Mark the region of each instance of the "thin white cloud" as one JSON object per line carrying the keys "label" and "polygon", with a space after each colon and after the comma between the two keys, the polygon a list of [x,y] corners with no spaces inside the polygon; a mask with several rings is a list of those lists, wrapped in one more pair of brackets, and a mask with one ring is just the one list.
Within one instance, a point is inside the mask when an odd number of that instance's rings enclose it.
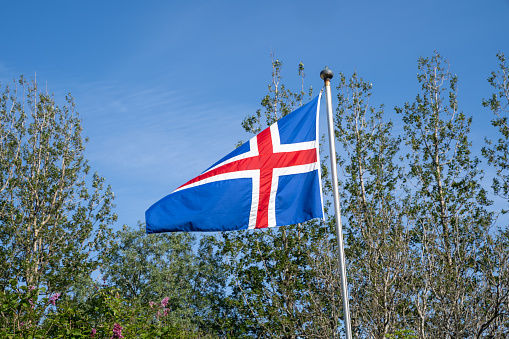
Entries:
{"label": "thin white cloud", "polygon": [[[143,218],[144,210],[148,207],[147,202],[153,203],[202,171],[231,151],[239,140],[249,138],[240,125],[243,118],[254,111],[254,107],[246,107],[228,102],[201,103],[193,99],[190,94],[176,91],[168,92],[157,88],[145,89],[123,88],[114,84],[98,83],[84,86],[78,90],[77,108],[83,120],[84,134],[90,138],[86,153],[93,170],[97,170],[112,185],[117,197],[117,211],[121,217],[127,214],[132,220],[123,221],[131,223]],[[141,202],[133,207],[132,200]]]}

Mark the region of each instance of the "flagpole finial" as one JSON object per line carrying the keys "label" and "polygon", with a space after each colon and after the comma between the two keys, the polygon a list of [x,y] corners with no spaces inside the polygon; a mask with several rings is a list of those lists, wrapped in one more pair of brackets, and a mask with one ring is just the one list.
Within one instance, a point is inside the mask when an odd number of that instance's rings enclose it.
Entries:
{"label": "flagpole finial", "polygon": [[329,80],[333,78],[333,71],[331,70],[326,66],[325,67],[320,73],[320,77],[325,81]]}

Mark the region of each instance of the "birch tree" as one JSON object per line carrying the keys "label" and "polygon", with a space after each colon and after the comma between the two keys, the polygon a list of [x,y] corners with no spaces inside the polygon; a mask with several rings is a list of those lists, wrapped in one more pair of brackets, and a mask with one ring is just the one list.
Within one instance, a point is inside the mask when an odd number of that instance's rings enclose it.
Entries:
{"label": "birch tree", "polygon": [[0,268],[0,287],[5,289],[10,278],[28,286],[46,287],[48,292],[67,290],[77,276],[90,274],[97,266],[97,262],[92,255],[93,251],[103,246],[109,232],[108,226],[117,219],[112,211],[114,195],[110,187],[105,187],[105,180],[97,174],[91,174],[90,168],[84,156],[84,145],[86,141],[82,136],[82,125],[72,97],[66,96],[66,105],[60,107],[47,91],[41,93],[36,81],[29,82],[22,76],[19,81],[5,87],[0,99]]}
{"label": "birch tree", "polygon": [[410,245],[412,228],[404,214],[404,206],[400,197],[406,193],[399,166],[394,161],[400,149],[401,138],[392,137],[392,122],[384,120],[383,105],[376,109],[370,101],[372,85],[354,73],[348,80],[343,74],[339,74],[338,97],[338,107],[336,117],[336,137],[343,147],[338,153],[339,164],[343,170],[344,181],[342,183],[342,210],[345,221],[347,250],[346,252],[351,304],[352,327],[358,337],[367,338],[383,338],[408,326],[406,319],[410,312],[408,301],[408,283],[412,268]]}
{"label": "birch tree", "polygon": [[413,246],[416,259],[412,271],[411,296],[414,327],[420,338],[471,338],[485,336],[490,325],[486,312],[492,312],[482,307],[486,278],[480,264],[484,260],[490,261],[484,265],[493,268],[495,264],[489,254],[492,248],[490,236],[494,216],[486,209],[491,203],[487,198],[487,192],[481,185],[483,174],[480,168],[480,160],[471,154],[471,143],[468,138],[472,119],[459,110],[457,99],[458,78],[450,72],[449,63],[436,52],[432,58],[419,58],[417,79],[421,85],[421,90],[413,103],[406,103],[403,108],[395,108],[402,116],[405,132],[404,139],[409,151],[406,158],[409,166],[407,178],[415,186],[408,200],[410,216],[415,222],[415,232]]}
{"label": "birch tree", "polygon": [[[494,115],[492,123],[498,133],[486,138],[486,144],[482,151],[483,155],[494,170],[492,185],[493,193],[505,201],[505,206],[499,211],[497,221],[497,230],[486,236],[486,252],[483,260],[479,262],[479,266],[484,274],[483,294],[481,298],[483,309],[485,313],[485,322],[479,330],[479,336],[486,334],[494,336],[509,332],[509,234],[506,221],[507,205],[509,198],[509,128],[508,124],[509,110],[509,67],[504,53],[500,52],[496,54],[499,64],[499,69],[492,72],[488,80],[494,91],[490,98],[482,100],[483,106],[488,107]],[[496,140],[491,139],[498,136]]]}

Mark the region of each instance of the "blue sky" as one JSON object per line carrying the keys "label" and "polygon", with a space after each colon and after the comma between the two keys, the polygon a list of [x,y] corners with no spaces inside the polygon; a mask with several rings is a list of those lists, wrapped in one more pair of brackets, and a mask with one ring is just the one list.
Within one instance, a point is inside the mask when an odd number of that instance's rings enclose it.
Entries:
{"label": "blue sky", "polygon": [[22,75],[30,78],[37,74],[37,80],[55,94],[57,102],[63,104],[65,94],[72,93],[84,123],[84,135],[90,138],[86,153],[93,170],[104,176],[115,192],[119,221],[117,227],[124,223],[132,226],[144,218],[144,212],[150,205],[205,169],[233,149],[237,141],[250,139],[240,125],[244,117],[255,112],[270,80],[270,52],[283,61],[284,83],[298,90],[297,66],[301,61],[305,64],[306,84],[318,90],[323,84],[318,74],[326,64],[336,73],[342,72],[348,75],[355,71],[373,84],[374,104],[385,103],[387,115],[393,118],[400,129],[392,108],[413,100],[419,89],[416,79],[417,58],[432,55],[435,49],[451,61],[451,71],[459,76],[459,106],[466,114],[474,117],[473,143],[479,148],[489,127],[490,113],[480,103],[491,91],[486,79],[497,66],[496,54],[499,50],[509,55],[509,0],[351,1],[230,1],[11,1],[0,4],[0,81],[4,84]]}

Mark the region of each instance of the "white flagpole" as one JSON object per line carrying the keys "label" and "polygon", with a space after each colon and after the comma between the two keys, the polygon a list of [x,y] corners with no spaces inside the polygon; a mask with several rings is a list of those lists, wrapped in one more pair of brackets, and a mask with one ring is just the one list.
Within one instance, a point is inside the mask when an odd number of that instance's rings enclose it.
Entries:
{"label": "white flagpole", "polygon": [[343,239],[339,199],[336,152],[335,150],[334,123],[332,109],[331,97],[330,80],[333,76],[333,73],[327,66],[321,71],[320,76],[324,81],[327,112],[328,131],[331,166],[331,170],[336,222],[336,232],[338,245],[338,249],[340,276],[343,302],[344,320],[346,339],[352,339],[350,317],[347,285]]}

